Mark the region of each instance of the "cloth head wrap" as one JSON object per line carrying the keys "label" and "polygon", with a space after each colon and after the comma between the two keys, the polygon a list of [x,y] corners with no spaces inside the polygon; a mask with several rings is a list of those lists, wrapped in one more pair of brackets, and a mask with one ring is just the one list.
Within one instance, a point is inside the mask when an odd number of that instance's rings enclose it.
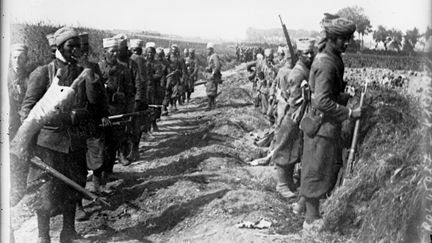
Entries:
{"label": "cloth head wrap", "polygon": [[57,46],[55,40],[54,34],[52,33],[48,34],[47,33],[46,37],[48,41],[50,47],[55,47]]}
{"label": "cloth head wrap", "polygon": [[113,38],[118,40],[119,42],[118,44],[120,49],[121,48],[127,47],[128,42],[127,44],[128,39],[126,35],[121,33],[119,34],[118,34],[112,37]]}
{"label": "cloth head wrap", "polygon": [[114,38],[104,38],[103,41],[103,48],[117,47],[118,49],[119,45],[119,40]]}
{"label": "cloth head wrap", "polygon": [[207,42],[207,48],[206,46],[207,50],[209,48],[214,48],[214,44],[209,42],[208,44]]}
{"label": "cloth head wrap", "polygon": [[338,17],[340,18],[328,19],[324,19],[322,22],[322,26],[327,35],[338,36],[350,36],[355,32],[356,28],[355,24],[352,21],[342,17]]}
{"label": "cloth head wrap", "polygon": [[79,36],[78,32],[73,28],[71,27],[63,27],[59,29],[54,33],[55,42],[57,46],[59,46],[68,40]]}
{"label": "cloth head wrap", "polygon": [[130,42],[130,48],[138,48],[143,47],[144,41],[140,39],[131,39]]}
{"label": "cloth head wrap", "polygon": [[156,46],[155,42],[147,42],[145,46],[145,48],[156,48]]}
{"label": "cloth head wrap", "polygon": [[308,51],[313,50],[315,42],[315,39],[310,38],[306,37],[302,38],[299,38],[296,40],[297,50],[302,51]]}

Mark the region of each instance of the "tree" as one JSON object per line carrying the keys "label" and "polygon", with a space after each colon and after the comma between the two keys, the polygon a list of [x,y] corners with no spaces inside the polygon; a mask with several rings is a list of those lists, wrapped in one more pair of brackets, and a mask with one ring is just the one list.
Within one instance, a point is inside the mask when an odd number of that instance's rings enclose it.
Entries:
{"label": "tree", "polygon": [[371,25],[370,21],[368,16],[365,15],[364,10],[362,7],[356,6],[352,6],[354,7],[347,7],[339,10],[337,13],[339,16],[344,17],[354,22],[356,26],[356,31],[361,37],[361,46],[363,49],[363,39],[364,35],[367,35],[372,32]]}
{"label": "tree", "polygon": [[405,35],[404,38],[405,44],[403,49],[409,52],[413,52],[416,44],[421,36],[418,29],[416,28],[412,29],[414,30],[407,30]]}
{"label": "tree", "polygon": [[391,47],[396,49],[399,53],[401,47],[402,47],[403,34],[402,31],[392,28],[392,29],[387,31],[387,47]]}
{"label": "tree", "polygon": [[388,35],[388,32],[384,26],[380,25],[379,24],[377,31],[376,29],[373,33],[373,39],[375,40],[376,44],[375,48],[376,46],[377,48],[378,43],[382,42],[384,45],[385,50],[387,50],[387,44],[386,40]]}

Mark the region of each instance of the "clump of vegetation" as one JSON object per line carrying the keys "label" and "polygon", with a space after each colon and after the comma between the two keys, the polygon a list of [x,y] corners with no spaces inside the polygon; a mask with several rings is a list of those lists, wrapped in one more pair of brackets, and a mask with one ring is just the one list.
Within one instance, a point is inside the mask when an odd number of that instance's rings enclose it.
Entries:
{"label": "clump of vegetation", "polygon": [[364,117],[361,122],[360,139],[357,156],[358,158],[354,168],[354,175],[339,188],[332,195],[324,204],[324,221],[328,230],[357,238],[361,242],[397,242],[402,240],[408,228],[409,220],[414,214],[413,207],[418,203],[421,192],[419,184],[422,176],[423,166],[421,142],[422,137],[420,124],[418,120],[421,114],[417,100],[399,90],[379,86],[375,89],[369,91],[366,100],[367,108]]}

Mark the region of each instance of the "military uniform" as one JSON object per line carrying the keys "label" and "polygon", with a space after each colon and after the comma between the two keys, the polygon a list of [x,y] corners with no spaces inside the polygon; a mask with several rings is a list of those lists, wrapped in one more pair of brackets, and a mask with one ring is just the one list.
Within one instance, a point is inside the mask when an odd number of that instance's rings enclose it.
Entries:
{"label": "military uniform", "polygon": [[[162,105],[163,101],[164,93],[165,89],[164,85],[165,83],[165,78],[166,72],[164,64],[161,61],[153,59],[154,60],[147,60],[146,67],[149,79],[147,87],[147,95],[149,103],[155,105]],[[157,107],[156,112],[156,118],[159,118],[161,114],[161,109]]]}
{"label": "military uniform", "polygon": [[[132,112],[134,103],[135,91],[135,87],[130,76],[130,70],[125,66],[118,63],[109,63],[104,60],[99,63],[102,73],[104,82],[106,89],[108,101],[108,108],[110,115],[122,114]],[[112,173],[117,151],[123,156],[128,153],[128,141],[130,133],[127,133],[126,130],[131,130],[130,126],[118,125],[120,126],[114,126],[106,129],[105,159],[102,170],[110,175]]]}
{"label": "military uniform", "polygon": [[19,112],[27,89],[28,76],[23,72],[17,73],[13,68],[9,68],[8,75],[8,83],[7,81],[9,96],[9,103],[10,107],[9,112],[9,136],[10,140],[12,140],[21,124],[21,120]]}
{"label": "military uniform", "polygon": [[[91,136],[100,119],[105,115],[99,111],[103,110],[96,101],[101,99],[96,79],[91,82],[87,81],[82,83],[78,87],[72,107],[72,111],[81,112],[88,115],[75,121],[71,120],[71,113],[61,113],[53,119],[48,122],[40,131],[37,137],[37,145],[35,154],[45,163],[80,185],[85,187],[87,170],[86,165],[86,139]],[[49,178],[47,182],[41,187],[41,196],[43,200],[37,209],[39,233],[40,237],[49,238],[49,218],[51,214],[60,210],[63,214],[63,227],[62,234],[68,232],[71,234],[75,232],[74,224],[75,212],[75,205],[81,197],[81,194],[57,179]],[[38,68],[30,75],[28,88],[23,103],[21,111],[25,119],[33,107],[45,93],[50,85],[56,72],[60,69],[63,71],[59,81],[59,85],[69,86],[76,77],[80,74],[83,69],[75,64],[68,64],[58,58],[47,65],[42,66]],[[43,173],[39,169],[31,168],[29,181],[37,179]]]}
{"label": "military uniform", "polygon": [[277,166],[278,174],[280,178],[278,183],[286,184],[292,192],[296,191],[296,188],[294,184],[293,177],[294,166],[301,161],[301,157],[303,148],[303,135],[299,127],[298,121],[293,121],[291,117],[296,112],[300,105],[298,102],[302,97],[301,87],[300,86],[303,80],[308,80],[309,74],[309,69],[300,59],[289,74],[288,81],[289,86],[288,89],[289,98],[287,102],[289,106],[288,112],[282,116],[281,122],[275,135],[275,143],[274,152],[272,159]]}
{"label": "military uniform", "polygon": [[182,92],[182,87],[183,83],[182,78],[184,74],[184,66],[181,59],[175,53],[171,53],[168,59],[167,65],[166,86],[165,99],[164,97],[163,105],[168,106],[170,103],[176,110],[176,103],[180,96]]}
{"label": "military uniform", "polygon": [[185,90],[187,94],[187,101],[191,100],[190,99],[190,95],[194,92],[194,85],[198,78],[198,63],[196,58],[191,56],[193,54],[190,54],[185,60],[186,71],[188,74],[187,79],[185,82]]}
{"label": "military uniform", "polygon": [[[206,71],[210,73],[210,77],[207,79],[206,86],[206,93],[208,97],[209,101],[209,108],[211,109],[215,108],[215,101],[217,94],[218,89],[218,85],[222,82],[221,65],[220,59],[218,55],[215,53],[210,54],[207,59],[207,64]],[[210,46],[211,49],[214,46]]]}

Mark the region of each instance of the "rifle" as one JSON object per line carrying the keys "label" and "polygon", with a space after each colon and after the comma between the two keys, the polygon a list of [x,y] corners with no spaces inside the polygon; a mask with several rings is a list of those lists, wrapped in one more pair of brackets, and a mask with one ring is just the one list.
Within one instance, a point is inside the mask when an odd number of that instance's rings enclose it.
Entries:
{"label": "rifle", "polygon": [[291,59],[291,68],[294,67],[295,63],[296,63],[297,59],[295,55],[294,51],[288,31],[285,24],[284,24],[280,15],[278,15],[281,23],[282,27],[286,40],[290,53]]}
{"label": "rifle", "polygon": [[110,203],[106,201],[102,198],[90,192],[72,180],[62,174],[53,168],[44,163],[35,157],[35,158],[31,159],[30,162],[44,171],[45,171],[52,176],[60,180],[77,191],[83,194],[95,202],[99,202],[108,207],[111,207]]}
{"label": "rifle", "polygon": [[[360,127],[360,119],[357,119],[355,123],[354,133],[353,136],[348,158],[347,163],[347,169],[346,167],[348,173],[346,174],[350,175],[352,174],[354,165],[354,158],[355,150],[357,143],[358,139],[358,135]],[[364,102],[364,97],[367,90],[368,85],[369,81],[370,80],[366,79],[365,82],[364,90],[362,92],[360,98],[360,107],[362,107]]]}

